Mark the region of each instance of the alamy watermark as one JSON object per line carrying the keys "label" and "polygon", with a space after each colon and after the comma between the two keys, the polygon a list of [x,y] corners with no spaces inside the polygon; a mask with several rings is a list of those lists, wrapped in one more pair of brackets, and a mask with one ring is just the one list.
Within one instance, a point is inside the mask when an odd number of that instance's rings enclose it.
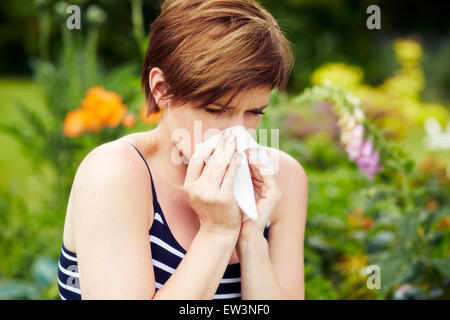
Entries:
{"label": "alamy watermark", "polygon": [[67,7],[66,12],[66,13],[71,15],[66,19],[66,25],[69,30],[77,29],[81,29],[81,10],[79,6],[75,5],[71,5]]}
{"label": "alamy watermark", "polygon": [[66,285],[67,285],[76,289],[79,289],[80,287],[80,282],[78,269],[78,265],[69,265],[63,272],[67,274],[68,276],[68,278],[66,280]]}
{"label": "alamy watermark", "polygon": [[371,5],[367,7],[366,12],[366,13],[371,15],[366,19],[366,25],[369,30],[377,29],[381,29],[381,10],[379,6],[377,5]]}
{"label": "alamy watermark", "polygon": [[381,289],[381,270],[379,266],[377,265],[371,265],[364,268],[364,271],[365,275],[369,275],[366,282],[367,288],[371,290],[374,289]]}
{"label": "alamy watermark", "polygon": [[[172,148],[171,155],[171,161],[175,164],[188,164],[192,161],[179,152],[182,146],[189,150],[192,150],[191,141],[194,146],[206,140],[203,138],[212,136],[221,132],[219,129],[214,128],[208,129],[203,132],[202,127],[202,121],[200,120],[194,121],[193,136],[192,138],[190,131],[184,128],[179,128],[172,131],[171,138],[177,144]],[[254,140],[258,141],[258,145],[264,147],[270,147],[274,149],[279,149],[279,129],[272,129],[270,131],[270,145],[268,145],[269,141],[269,129],[253,129],[247,130]],[[263,155],[264,149],[258,148],[257,152],[251,153],[247,163],[254,164],[259,160],[264,166],[270,165],[265,162],[267,154]],[[274,174],[278,172],[279,164],[279,156],[275,157],[271,157],[271,166],[262,169],[261,174]],[[226,159],[219,159],[219,161]]]}

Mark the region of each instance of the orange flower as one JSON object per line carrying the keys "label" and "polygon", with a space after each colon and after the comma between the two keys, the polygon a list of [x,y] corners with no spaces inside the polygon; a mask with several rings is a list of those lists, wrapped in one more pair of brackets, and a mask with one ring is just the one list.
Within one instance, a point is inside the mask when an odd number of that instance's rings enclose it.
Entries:
{"label": "orange flower", "polygon": [[439,207],[439,205],[437,201],[433,199],[429,199],[426,203],[426,208],[429,212],[433,212],[437,210]]}
{"label": "orange flower", "polygon": [[134,126],[136,122],[136,118],[135,118],[134,114],[126,114],[123,120],[123,124],[126,128],[130,128]]}
{"label": "orange flower", "polygon": [[158,123],[160,120],[162,115],[162,111],[160,108],[160,111],[155,113],[153,113],[147,116],[147,107],[144,105],[143,105],[140,110],[139,114],[141,121],[150,125]]}
{"label": "orange flower", "polygon": [[81,107],[68,113],[64,122],[63,127],[64,134],[69,137],[74,137],[78,136],[85,131],[97,132],[106,126],[115,127],[121,124],[127,112],[127,108],[122,102],[121,98],[118,94],[111,91],[106,91],[101,85],[87,89],[86,96],[82,101]]}
{"label": "orange flower", "polygon": [[67,113],[63,124],[63,131],[66,136],[71,138],[78,137],[83,132],[84,128],[84,115],[82,110],[81,109],[77,109]]}
{"label": "orange flower", "polygon": [[438,223],[437,225],[437,229],[440,230],[446,231],[450,231],[450,216],[444,216],[446,217],[441,218]]}
{"label": "orange flower", "polygon": [[362,209],[360,208],[356,208],[353,212],[348,214],[347,216],[347,220],[351,228],[358,229],[369,229],[371,228],[373,224],[373,220],[369,217],[364,215]]}
{"label": "orange flower", "polygon": [[94,133],[100,131],[103,127],[103,123],[93,110],[89,109],[79,109],[82,110],[85,116],[84,117],[84,130],[86,130]]}
{"label": "orange flower", "polygon": [[126,106],[122,102],[121,97],[117,94],[111,91],[107,91],[102,87],[99,86],[88,89],[85,100],[83,99],[81,108],[87,111],[90,116],[87,125],[87,129],[93,131],[97,131],[104,126],[114,127],[119,125],[122,121],[125,115],[127,110]]}

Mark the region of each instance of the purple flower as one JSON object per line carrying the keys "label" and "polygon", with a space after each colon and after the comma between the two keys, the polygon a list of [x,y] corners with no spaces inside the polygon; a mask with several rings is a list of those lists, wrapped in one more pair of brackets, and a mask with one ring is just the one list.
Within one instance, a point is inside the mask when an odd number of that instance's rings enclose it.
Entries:
{"label": "purple flower", "polygon": [[[348,132],[343,133],[344,137],[348,139],[348,143],[345,148],[350,160],[354,161],[359,155],[361,151],[361,147],[364,140],[364,130],[363,125],[359,124],[355,126],[354,126],[352,130]],[[344,136],[347,135],[347,137]]]}
{"label": "purple flower", "polygon": [[379,164],[379,151],[374,150],[372,142],[368,140],[364,140],[361,146],[359,154],[355,161],[358,166],[364,173],[369,180],[373,180],[375,175],[381,168]]}

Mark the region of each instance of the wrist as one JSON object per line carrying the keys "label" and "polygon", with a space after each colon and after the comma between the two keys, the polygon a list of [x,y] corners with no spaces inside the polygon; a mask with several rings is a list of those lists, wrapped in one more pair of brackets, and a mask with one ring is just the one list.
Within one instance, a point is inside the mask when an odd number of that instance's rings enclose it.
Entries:
{"label": "wrist", "polygon": [[266,250],[266,246],[268,249],[268,244],[266,239],[263,234],[259,235],[260,234],[250,237],[246,238],[240,237],[239,238],[236,245],[236,250],[239,257],[249,255],[249,253],[253,253],[258,254],[259,251]]}
{"label": "wrist", "polygon": [[197,236],[206,240],[221,244],[235,246],[239,236],[239,232],[229,231],[218,231],[203,227],[200,227],[199,232],[198,230]]}
{"label": "wrist", "polygon": [[238,242],[244,245],[262,241],[262,240],[267,241],[264,236],[264,230],[248,230],[248,228],[246,229],[241,229],[239,236]]}

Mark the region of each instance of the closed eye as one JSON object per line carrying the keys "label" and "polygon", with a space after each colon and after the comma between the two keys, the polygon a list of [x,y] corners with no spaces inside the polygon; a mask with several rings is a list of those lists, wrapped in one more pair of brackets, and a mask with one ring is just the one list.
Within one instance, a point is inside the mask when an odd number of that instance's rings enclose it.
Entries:
{"label": "closed eye", "polygon": [[221,114],[225,112],[226,112],[226,111],[218,109],[205,109],[206,111],[210,113]]}
{"label": "closed eye", "polygon": [[251,111],[252,113],[257,114],[261,114],[262,115],[266,113],[262,111]]}
{"label": "closed eye", "polygon": [[[226,112],[226,110],[214,109],[204,109],[208,112],[214,114],[222,114]],[[262,111],[248,111],[254,114],[260,115],[261,113],[261,115],[266,114]]]}

